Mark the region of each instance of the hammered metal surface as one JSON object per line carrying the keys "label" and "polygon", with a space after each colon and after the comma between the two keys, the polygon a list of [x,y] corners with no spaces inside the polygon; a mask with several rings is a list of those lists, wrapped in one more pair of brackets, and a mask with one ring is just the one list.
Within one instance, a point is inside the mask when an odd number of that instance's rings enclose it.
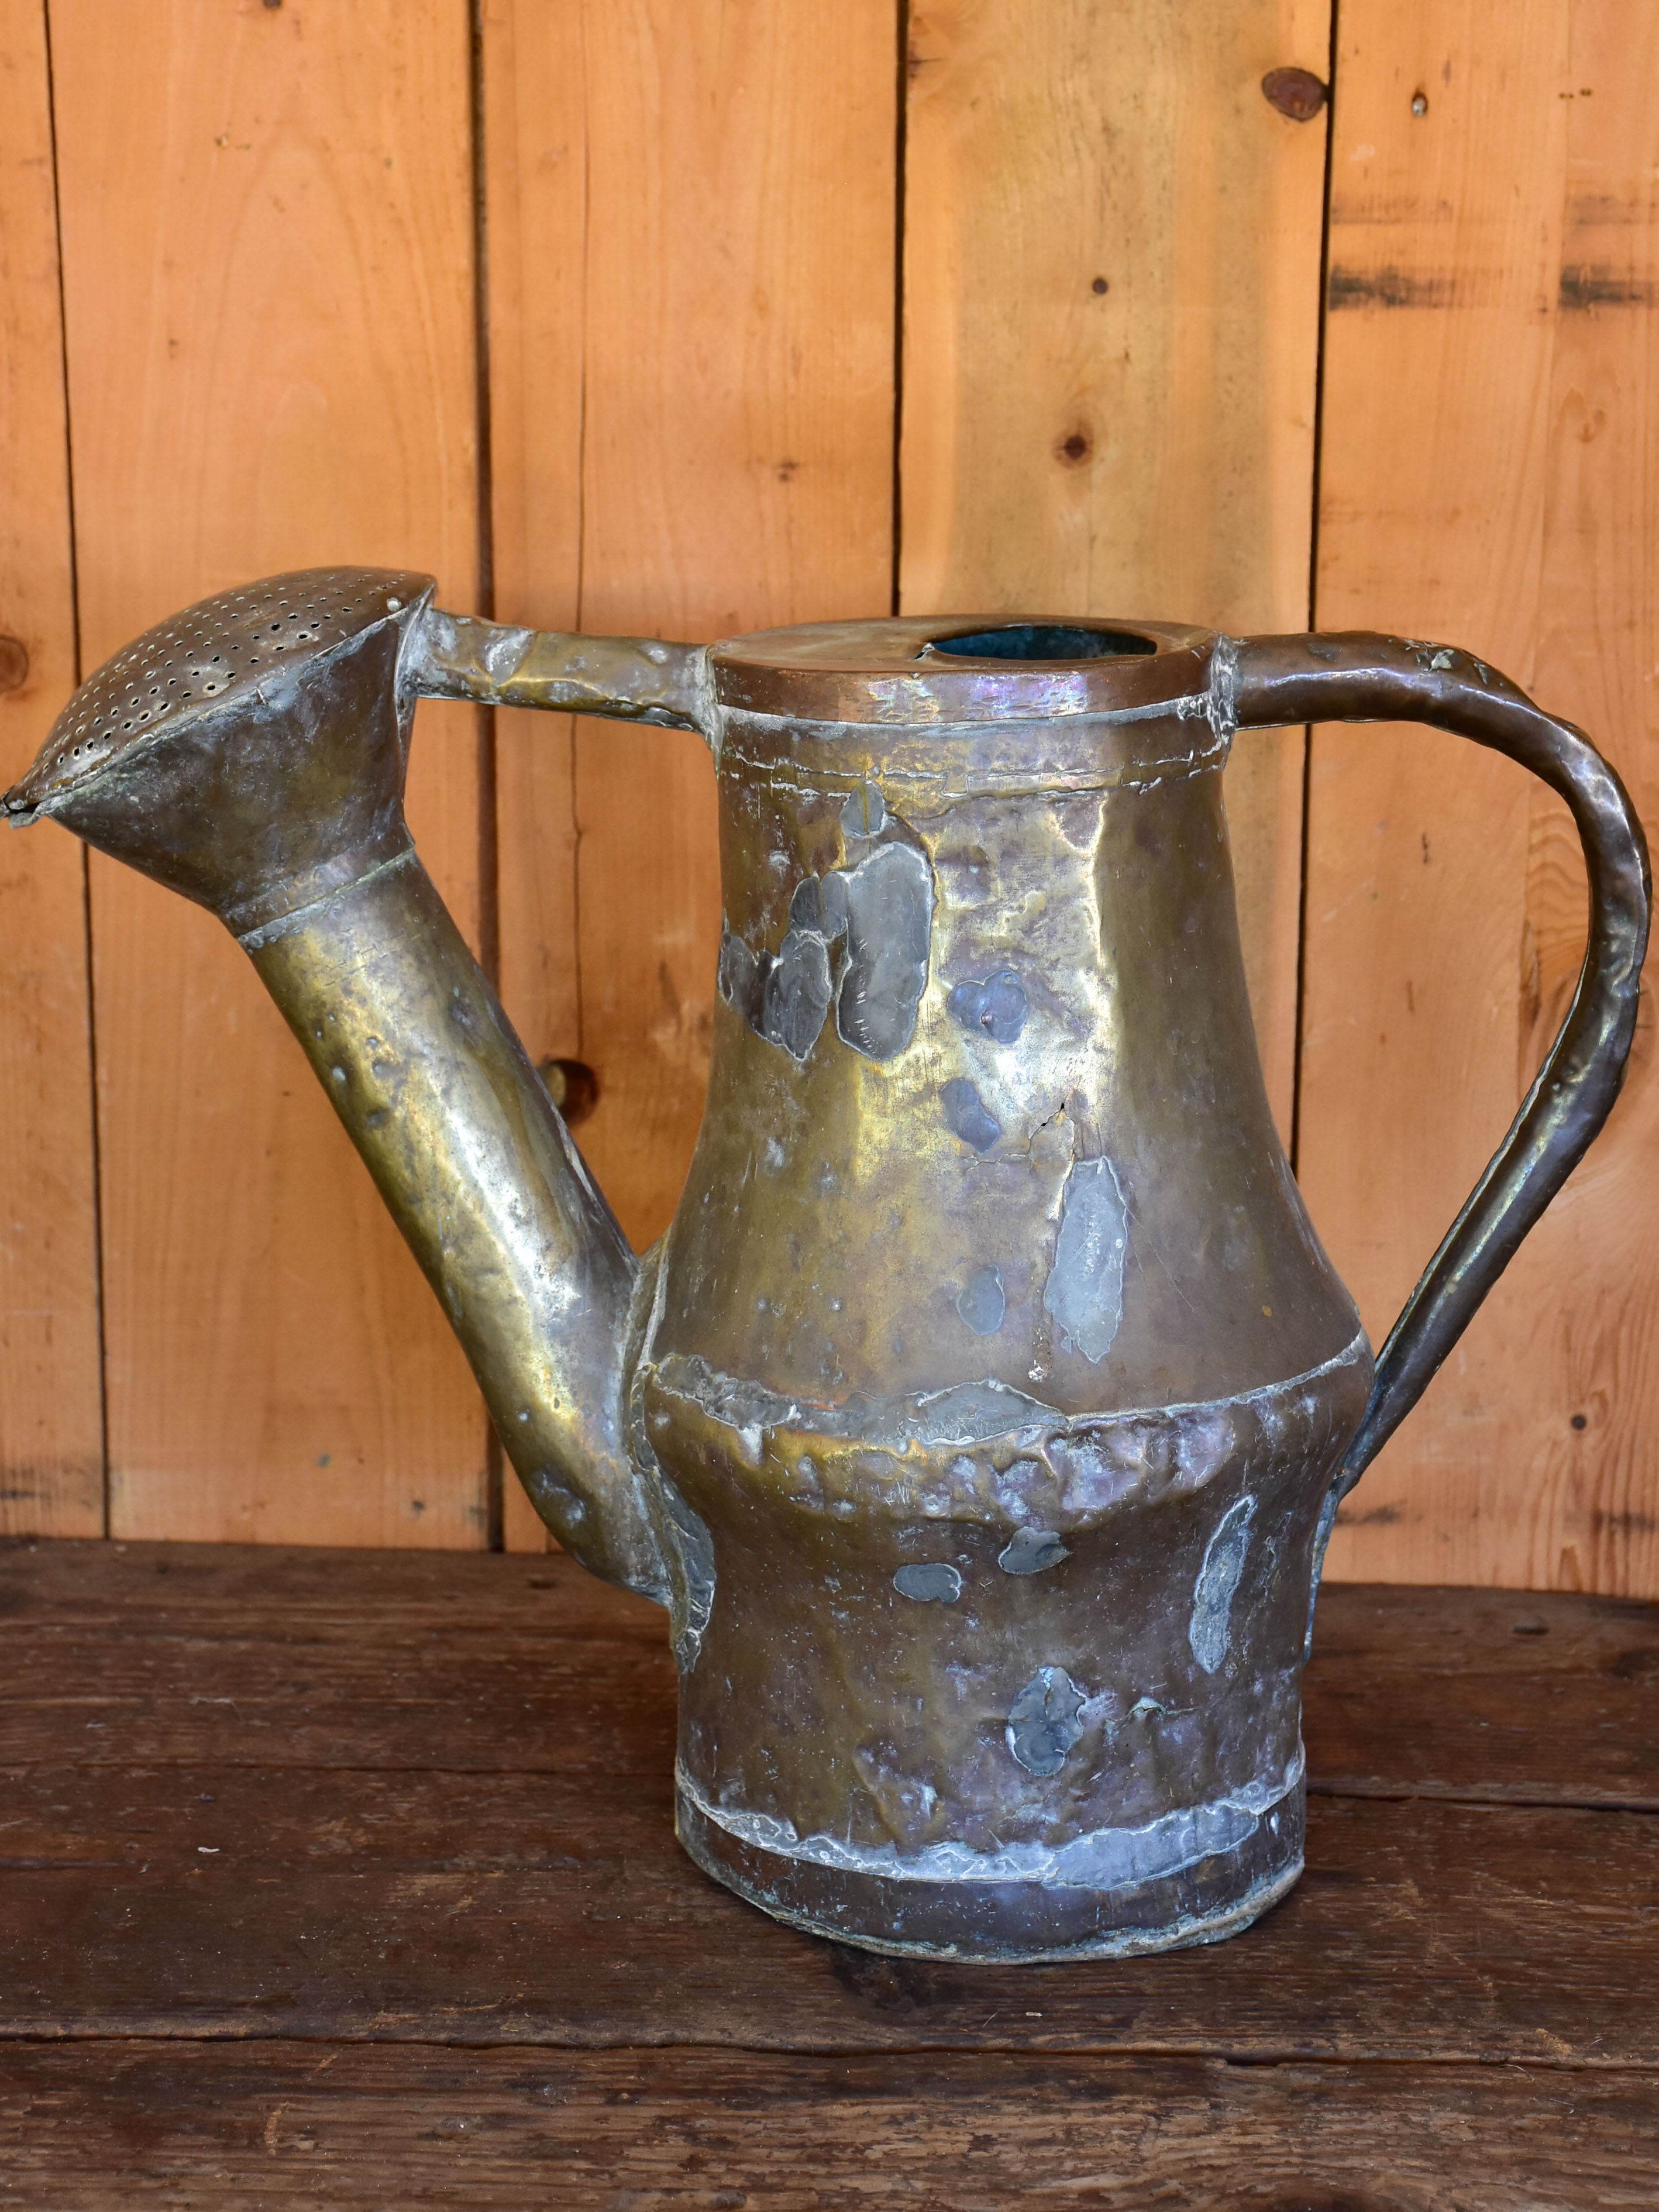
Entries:
{"label": "hammered metal surface", "polygon": [[[150,632],[82,687],[9,809],[46,813],[218,913],[246,947],[447,1310],[514,1464],[559,1540],[596,1571],[669,1601],[683,1682],[677,1807],[685,1846],[715,1876],[784,1919],[873,1947],[971,1959],[1042,1958],[1209,1942],[1248,1923],[1296,1878],[1304,1833],[1298,1694],[1313,1595],[1336,1499],[1420,1389],[1610,1109],[1631,1039],[1648,915],[1645,851],[1621,787],[1589,744],[1486,667],[1442,647],[1372,638],[1231,641],[1172,625],[979,617],[814,626],[700,648],[514,631],[430,611],[428,579],[404,572],[322,571],[228,592]],[[1304,1209],[1267,1111],[1245,991],[1219,784],[1235,726],[1370,714],[1433,720],[1521,759],[1567,797],[1587,847],[1595,914],[1580,993],[1538,1084],[1386,1347],[1378,1369]],[[401,807],[412,699],[420,691],[694,724],[708,738],[719,781],[724,916],[708,1109],[680,1207],[663,1243],[636,1262],[410,845]]]}

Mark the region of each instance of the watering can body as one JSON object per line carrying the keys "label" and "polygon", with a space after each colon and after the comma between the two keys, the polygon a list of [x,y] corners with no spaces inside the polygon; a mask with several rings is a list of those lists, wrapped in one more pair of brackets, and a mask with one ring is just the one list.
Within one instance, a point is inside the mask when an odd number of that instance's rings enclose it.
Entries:
{"label": "watering can body", "polygon": [[[963,620],[812,625],[699,649],[509,631],[437,612],[424,577],[340,571],[252,586],[215,663],[213,604],[140,641],[100,692],[94,677],[9,804],[21,819],[47,813],[216,909],[246,946],[408,1235],[471,1358],[509,1455],[560,1539],[597,1571],[669,1604],[681,1679],[678,1831],[707,1871],[781,1918],[874,1948],[1004,1960],[1154,1948],[1224,1936],[1280,1896],[1301,1868],[1304,1803],[1298,1692],[1321,1560],[1338,1501],[1407,1408],[1611,1107],[1629,1043],[1648,912],[1644,854],[1628,801],[1589,744],[1467,655],[1378,638],[1235,641],[1168,624]],[[1538,1084],[1377,1363],[1308,1218],[1269,1115],[1244,987],[1220,787],[1237,727],[1341,716],[1433,720],[1522,758],[1568,798],[1590,855],[1592,927],[1580,996]],[[719,779],[724,921],[707,1109],[684,1194],[667,1235],[635,1260],[409,846],[399,800],[416,693],[596,710],[702,729]]]}

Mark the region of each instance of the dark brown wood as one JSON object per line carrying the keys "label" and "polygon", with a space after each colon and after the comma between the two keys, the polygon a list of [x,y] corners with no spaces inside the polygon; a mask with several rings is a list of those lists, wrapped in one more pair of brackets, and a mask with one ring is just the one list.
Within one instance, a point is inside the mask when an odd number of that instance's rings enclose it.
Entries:
{"label": "dark brown wood", "polygon": [[9,1659],[9,1692],[0,1705],[0,1765],[61,1760],[68,1736],[81,1763],[169,1763],[537,1771],[579,1764],[598,1686],[622,1711],[599,1723],[603,1760],[616,1772],[633,1760],[659,1776],[672,1758],[673,1674],[660,1610],[599,1584],[564,1558],[441,1554],[411,1559],[412,1573],[398,1553],[167,1545],[39,1546],[0,1550],[0,1614]]}
{"label": "dark brown wood", "polygon": [[[0,1549],[0,1616],[8,1657],[6,1696],[0,1702],[0,1766],[62,1761],[68,1731],[79,1762],[393,1766],[537,1772],[580,1764],[595,1713],[599,1762],[616,1773],[631,1760],[660,1778],[672,1754],[672,1674],[660,1611],[599,1584],[564,1559],[180,1545],[18,1544]],[[1659,1808],[1659,1608],[1606,1597],[1329,1584],[1321,1597],[1304,1724],[1314,1790]]]}
{"label": "dark brown wood", "polygon": [[[705,1880],[674,1846],[667,1777],[493,1778],[175,1769],[163,1774],[106,1770],[83,1781],[62,1770],[5,1778],[7,1872],[0,1888],[0,2035],[335,2035],[604,2046],[663,2041],[827,2051],[927,2047],[1215,2052],[1239,2058],[1553,2059],[1659,2067],[1659,2019],[1639,1992],[1659,1972],[1659,1828],[1650,1815],[1321,1798],[1310,1810],[1308,1871],[1286,1902],[1241,1940],[1164,1957],[1026,1970],[883,1959],[777,1927]],[[92,1832],[66,1833],[97,1798],[105,1815]]]}
{"label": "dark brown wood", "polygon": [[1286,1903],[1245,1936],[1213,1948],[1115,1964],[996,1970],[888,1960],[825,1944],[770,1923],[698,1875],[672,1840],[672,1681],[660,1615],[551,1558],[21,1544],[0,1554],[0,2206],[441,2204],[848,2206],[890,2198],[966,2208],[1025,2199],[1364,2212],[1648,2204],[1659,2197],[1659,2031],[1648,1996],[1659,1967],[1659,1609],[1566,1595],[1332,1587],[1322,1598],[1306,1716],[1313,1787],[1306,1875]]}
{"label": "dark brown wood", "polygon": [[823,2058],[663,2050],[599,2055],[373,2046],[139,2043],[0,2049],[0,2197],[45,2212],[108,2206],[364,2208],[467,2205],[469,2212],[763,2206],[767,2212],[849,2212],[895,2203],[953,2212],[1016,2203],[1237,2212],[1508,2212],[1638,2206],[1641,2176],[1659,2166],[1659,2112],[1649,2076],[1516,2067],[1234,2066],[1216,2059]]}
{"label": "dark brown wood", "polygon": [[1659,1608],[1629,1600],[1514,1591],[1328,1584],[1320,1598],[1312,1661],[1307,1675],[1304,1725],[1312,1790],[1347,1794],[1431,1796],[1547,1804],[1607,1804],[1659,1811]]}

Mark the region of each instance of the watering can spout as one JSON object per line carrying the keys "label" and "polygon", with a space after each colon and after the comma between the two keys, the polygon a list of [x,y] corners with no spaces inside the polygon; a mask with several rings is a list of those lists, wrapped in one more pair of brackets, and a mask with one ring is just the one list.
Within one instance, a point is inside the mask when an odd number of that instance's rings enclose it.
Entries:
{"label": "watering can spout", "polygon": [[602,1578],[664,1600],[671,1588],[657,1495],[629,1448],[629,1389],[647,1304],[643,1273],[498,1002],[413,849],[402,804],[416,696],[494,697],[696,726],[701,654],[644,641],[563,640],[443,616],[432,607],[433,580],[414,573],[361,570],[303,571],[225,593],[158,626],[88,679],[59,717],[37,762],[4,801],[15,824],[46,817],[213,911],[236,936],[280,1007],[432,1285],[471,1364],[508,1457],[560,1543]]}

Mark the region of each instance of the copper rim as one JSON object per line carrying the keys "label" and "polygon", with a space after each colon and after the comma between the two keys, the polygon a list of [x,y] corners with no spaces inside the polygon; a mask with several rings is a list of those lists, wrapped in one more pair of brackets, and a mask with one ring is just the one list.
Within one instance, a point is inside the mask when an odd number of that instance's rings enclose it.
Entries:
{"label": "copper rim", "polygon": [[[716,699],[726,709],[807,721],[854,723],[902,720],[930,725],[1118,712],[1200,694],[1207,684],[1214,633],[1192,627],[1122,618],[1034,616],[1015,612],[807,624],[755,633],[713,646],[709,660]],[[1073,652],[1054,657],[1040,650],[1060,636],[1134,640],[1128,650]],[[963,640],[995,635],[1014,641],[1014,649],[974,655],[961,651]]]}

